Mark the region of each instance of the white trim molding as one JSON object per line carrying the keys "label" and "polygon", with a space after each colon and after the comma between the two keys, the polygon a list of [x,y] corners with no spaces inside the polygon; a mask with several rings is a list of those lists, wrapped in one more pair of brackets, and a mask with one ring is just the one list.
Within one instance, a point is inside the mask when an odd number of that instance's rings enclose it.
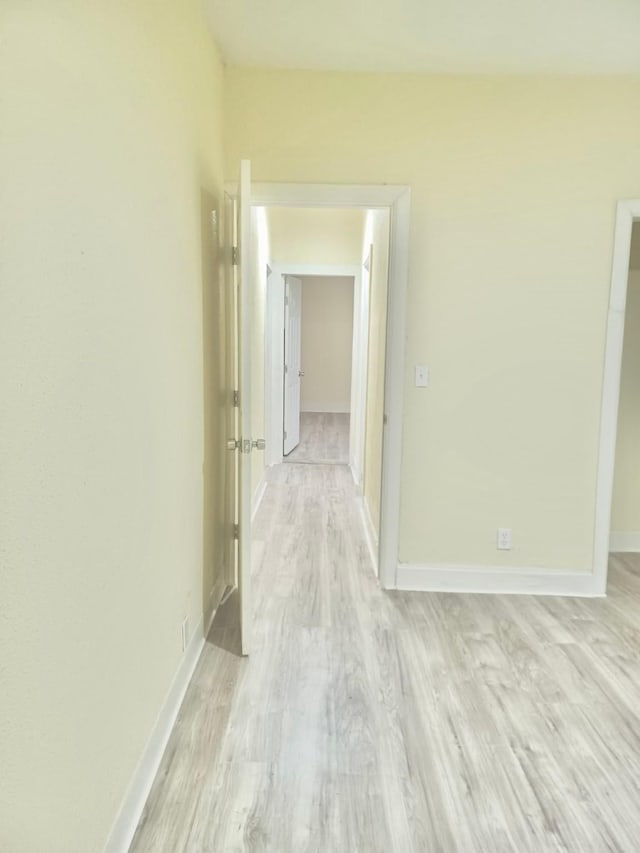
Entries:
{"label": "white trim molding", "polygon": [[205,639],[203,622],[201,619],[186,650],[133,776],[103,853],[124,853],[128,851],[134,836],[184,698],[204,646]]}
{"label": "white trim molding", "polygon": [[598,588],[593,574],[585,572],[565,572],[539,568],[502,567],[447,565],[422,565],[399,563],[397,575],[397,589],[405,591],[505,594],[518,594],[581,597],[601,597],[605,594]]}
{"label": "white trim molding", "polygon": [[[370,274],[372,246],[370,243],[366,260],[362,265],[359,276],[355,279],[353,313],[351,404],[349,439],[349,461],[353,472],[363,472],[365,465],[366,413],[367,390],[370,292]],[[357,485],[362,484],[362,475],[360,473]]]}
{"label": "white trim molding", "polygon": [[204,616],[204,623],[203,640],[207,637],[211,628],[217,610],[222,600],[227,589],[226,576],[224,566],[220,566],[216,575],[220,579],[212,588],[210,593],[209,600]]}
{"label": "white trim molding", "polygon": [[619,553],[640,553],[640,531],[623,532],[617,531],[612,531],[610,535],[610,541],[609,548],[610,552]]}
{"label": "white trim molding", "polygon": [[360,499],[363,495],[362,490],[362,475],[359,471],[356,465],[350,462],[349,466],[356,489],[356,494]]}
{"label": "white trim molding", "polygon": [[399,189],[390,208],[390,229],[388,283],[388,306],[386,340],[386,359],[384,397],[385,403],[383,445],[381,503],[379,537],[379,579],[384,589],[395,587],[399,553],[400,511],[402,459],[403,405],[406,339],[406,327],[411,191],[407,186]]}
{"label": "white trim molding", "polygon": [[379,544],[378,537],[365,496],[361,496],[359,503],[364,527],[366,544],[370,555],[374,571],[377,577],[379,574]]}
{"label": "white trim molding", "polygon": [[640,200],[624,200],[618,202],[616,220],[607,331],[601,404],[600,437],[597,476],[593,558],[593,573],[595,587],[600,594],[606,594],[615,457],[624,329],[632,228],[634,221],[640,220]]}
{"label": "white trim molding", "polygon": [[313,264],[282,261],[276,259],[272,261],[273,267],[270,274],[273,274],[276,269],[278,273],[284,275],[293,275],[301,277],[354,277],[358,275],[360,269],[357,264]]}
{"label": "white trim molding", "polygon": [[[409,188],[404,185],[383,184],[379,185],[355,184],[320,184],[253,182],[251,189],[251,204],[257,206],[314,207],[338,207],[351,208],[392,207]],[[227,185],[233,190],[233,184]]]}

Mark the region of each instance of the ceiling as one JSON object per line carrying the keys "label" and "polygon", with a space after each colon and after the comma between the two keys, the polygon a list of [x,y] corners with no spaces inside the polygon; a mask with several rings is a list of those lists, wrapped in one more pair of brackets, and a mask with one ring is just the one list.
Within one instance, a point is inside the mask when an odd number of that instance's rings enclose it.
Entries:
{"label": "ceiling", "polygon": [[206,0],[213,33],[228,64],[259,67],[378,71],[501,73],[640,73],[640,0],[312,0]]}

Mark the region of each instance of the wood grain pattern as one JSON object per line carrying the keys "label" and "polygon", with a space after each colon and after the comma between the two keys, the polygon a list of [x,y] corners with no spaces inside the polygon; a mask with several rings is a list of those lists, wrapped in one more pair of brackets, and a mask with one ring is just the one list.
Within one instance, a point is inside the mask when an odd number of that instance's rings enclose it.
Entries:
{"label": "wood grain pattern", "polygon": [[367,554],[350,471],[342,466],[287,464],[271,470],[269,484],[254,526],[255,650],[249,660],[238,657],[233,597],[218,613],[131,848],[134,853],[257,851],[280,853],[389,853],[540,851],[638,851],[640,841],[640,555],[612,556],[609,597],[605,600],[383,592],[377,585]]}

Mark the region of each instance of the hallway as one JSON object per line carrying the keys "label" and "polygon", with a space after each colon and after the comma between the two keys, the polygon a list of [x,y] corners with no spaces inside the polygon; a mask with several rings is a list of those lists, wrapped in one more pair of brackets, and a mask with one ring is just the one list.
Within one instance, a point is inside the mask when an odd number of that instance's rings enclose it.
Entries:
{"label": "hallway", "polygon": [[225,650],[232,647],[233,633],[219,613],[197,669],[131,849],[135,853],[262,851],[276,853],[410,853],[496,851],[634,851],[640,829],[640,632],[640,566],[636,557],[620,556],[613,559],[609,597],[603,600],[382,592],[370,564],[349,467],[287,464],[271,469],[269,484],[255,523],[254,584],[254,653],[246,661]]}

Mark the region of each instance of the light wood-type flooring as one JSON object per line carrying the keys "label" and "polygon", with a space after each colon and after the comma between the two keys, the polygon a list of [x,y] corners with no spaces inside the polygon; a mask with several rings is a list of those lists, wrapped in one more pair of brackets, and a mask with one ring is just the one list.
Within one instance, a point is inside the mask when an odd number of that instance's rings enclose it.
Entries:
{"label": "light wood-type flooring", "polygon": [[289,455],[284,458],[284,462],[336,464],[348,464],[349,458],[349,432],[350,418],[349,414],[337,413],[326,413],[302,412],[300,418],[300,441],[298,445]]}
{"label": "light wood-type flooring", "polygon": [[372,572],[349,467],[287,464],[273,469],[255,527],[254,582],[254,651],[248,659],[237,657],[233,598],[219,611],[181,712],[132,846],[134,853],[261,851],[265,853],[459,853],[640,851],[640,557],[624,555],[612,557],[608,599],[594,600],[515,596],[390,593],[381,591]]}

